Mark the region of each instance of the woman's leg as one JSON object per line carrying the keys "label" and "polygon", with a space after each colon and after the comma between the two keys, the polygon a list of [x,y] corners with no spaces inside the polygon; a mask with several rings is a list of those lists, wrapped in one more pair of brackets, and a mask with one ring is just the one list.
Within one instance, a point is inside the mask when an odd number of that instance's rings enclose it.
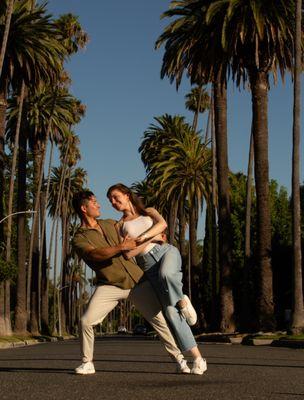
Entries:
{"label": "woman's leg", "polygon": [[159,278],[167,295],[169,299],[169,304],[173,306],[177,307],[186,320],[189,325],[191,326],[195,324],[197,320],[197,315],[195,310],[191,303],[190,299],[185,295],[183,294],[182,285],[182,269],[181,271],[182,262],[180,254],[177,248],[171,245],[170,245],[166,251],[161,258],[159,273]]}
{"label": "woman's leg", "polygon": [[182,292],[181,271],[181,259],[178,250],[172,246],[167,246],[165,252],[163,248],[157,253],[153,254],[153,256],[146,257],[146,261],[150,262],[150,267],[145,273],[156,293],[158,297],[174,335],[182,351],[188,351],[197,346],[191,330],[185,319],[181,314],[176,306],[177,301],[183,296]]}
{"label": "woman's leg", "polygon": [[184,296],[183,292],[182,275],[182,269],[181,271],[182,263],[180,253],[176,247],[170,245],[167,250],[162,256],[160,260],[159,273],[159,278],[165,292],[168,298],[168,304],[174,306],[178,305],[179,302],[183,301]]}

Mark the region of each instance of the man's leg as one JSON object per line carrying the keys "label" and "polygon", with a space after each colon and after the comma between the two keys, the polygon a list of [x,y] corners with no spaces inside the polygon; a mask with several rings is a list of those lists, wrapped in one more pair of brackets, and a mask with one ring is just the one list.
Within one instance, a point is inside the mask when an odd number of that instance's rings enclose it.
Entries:
{"label": "man's leg", "polygon": [[130,296],[130,300],[132,300],[136,308],[141,312],[144,317],[153,327],[159,335],[166,349],[170,355],[175,361],[179,362],[183,360],[183,355],[178,347],[172,334],[163,315],[161,310],[161,306],[151,285],[147,280],[143,282],[138,284],[131,290]]}
{"label": "man's leg", "polygon": [[94,333],[93,326],[102,322],[109,312],[118,304],[118,300],[127,298],[129,294],[130,290],[126,290],[113,286],[107,285],[103,285],[97,287],[93,295],[90,300],[88,307],[81,319],[81,330],[80,334],[81,344],[82,361],[85,363],[93,360],[94,340]]}

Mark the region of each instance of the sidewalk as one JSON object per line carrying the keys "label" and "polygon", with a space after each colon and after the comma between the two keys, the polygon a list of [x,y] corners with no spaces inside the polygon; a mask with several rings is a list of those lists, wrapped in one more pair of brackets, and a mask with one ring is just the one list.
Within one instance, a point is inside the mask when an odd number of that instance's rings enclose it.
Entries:
{"label": "sidewalk", "polygon": [[[289,338],[286,334],[277,339],[277,334],[271,333],[245,334],[225,334],[215,332],[217,333],[206,333],[194,336],[198,343],[207,343],[227,345],[233,345],[238,344],[250,346],[264,346],[283,347],[304,349],[304,339]],[[0,349],[14,348],[48,342],[54,342],[75,339],[78,337],[71,335],[67,335],[65,336],[53,336],[23,337],[19,336],[5,337],[0,337]],[[157,335],[142,336],[141,339],[158,340]],[[119,338],[122,336],[117,334],[108,336],[114,338]],[[108,335],[104,335],[105,338]]]}

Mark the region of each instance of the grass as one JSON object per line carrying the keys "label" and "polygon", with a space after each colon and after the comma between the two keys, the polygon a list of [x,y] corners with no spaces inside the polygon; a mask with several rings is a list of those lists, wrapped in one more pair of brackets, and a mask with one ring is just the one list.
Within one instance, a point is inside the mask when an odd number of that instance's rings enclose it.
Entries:
{"label": "grass", "polygon": [[33,339],[33,336],[28,335],[28,336],[13,335],[11,336],[4,336],[0,337],[0,342],[6,343],[7,342],[18,342],[26,340]]}
{"label": "grass", "polygon": [[299,335],[295,335],[277,334],[270,335],[272,334],[268,335],[260,335],[254,336],[254,339],[269,339],[278,340],[282,339],[291,340],[304,340],[304,334]]}

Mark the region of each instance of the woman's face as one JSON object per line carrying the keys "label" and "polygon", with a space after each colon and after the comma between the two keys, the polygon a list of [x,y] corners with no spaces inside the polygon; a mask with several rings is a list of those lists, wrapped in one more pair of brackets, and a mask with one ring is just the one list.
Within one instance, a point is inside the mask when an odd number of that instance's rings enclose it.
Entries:
{"label": "woman's face", "polygon": [[118,211],[124,211],[129,209],[130,207],[129,195],[127,194],[125,194],[120,191],[116,189],[115,189],[110,193],[109,198],[111,205]]}

